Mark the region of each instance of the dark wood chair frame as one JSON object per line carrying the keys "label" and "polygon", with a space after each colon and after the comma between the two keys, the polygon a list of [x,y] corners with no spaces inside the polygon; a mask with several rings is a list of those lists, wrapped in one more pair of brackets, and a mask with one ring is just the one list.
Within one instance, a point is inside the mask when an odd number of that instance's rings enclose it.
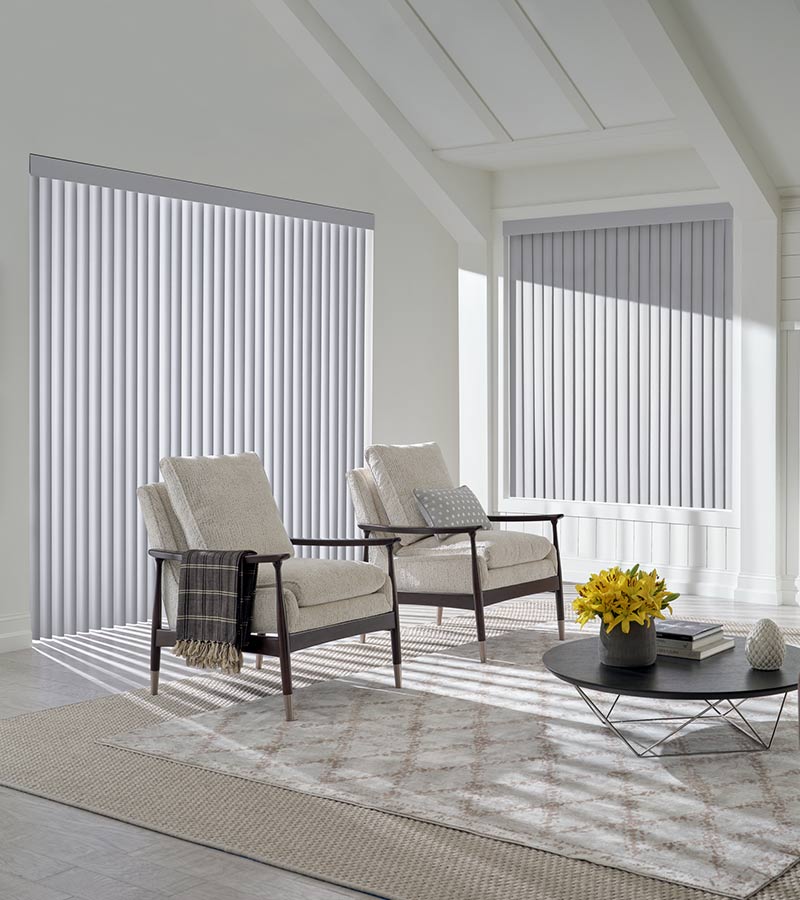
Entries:
{"label": "dark wood chair frame", "polygon": [[[437,621],[440,625],[443,607],[474,610],[481,662],[486,662],[484,608],[499,602],[537,593],[554,592],[556,600],[559,640],[565,640],[564,602],[563,583],[557,524],[564,514],[503,514],[487,516],[490,521],[500,523],[529,522],[551,522],[552,542],[556,552],[557,570],[556,575],[541,579],[483,591],[480,581],[480,573],[476,543],[476,533],[481,526],[441,528],[396,526],[389,524],[358,523],[367,537],[374,532],[398,535],[407,534],[428,535],[439,534],[469,534],[471,555],[472,593],[431,593],[398,591],[398,603],[438,607]],[[364,558],[367,558],[368,548],[364,549]],[[388,556],[393,556],[390,549]]]}
{"label": "dark wood chair frame", "polygon": [[[293,546],[322,547],[363,547],[366,556],[370,546],[383,546],[387,548],[388,570],[392,594],[392,609],[388,612],[324,627],[295,632],[288,631],[282,580],[282,563],[289,558],[289,554],[260,555],[253,554],[245,558],[252,564],[272,564],[275,569],[277,634],[250,633],[242,648],[243,652],[256,653],[256,667],[260,669],[263,655],[277,657],[280,662],[281,681],[287,722],[293,720],[292,683],[290,654],[294,651],[365,633],[380,631],[390,631],[395,684],[398,689],[402,686],[400,628],[392,548],[399,538],[367,538],[361,539],[291,539]],[[156,577],[152,614],[150,667],[151,671],[151,694],[158,694],[161,648],[174,646],[177,642],[176,631],[163,627],[162,586],[163,565],[165,561],[182,561],[184,552],[151,549],[148,554],[155,559]]]}

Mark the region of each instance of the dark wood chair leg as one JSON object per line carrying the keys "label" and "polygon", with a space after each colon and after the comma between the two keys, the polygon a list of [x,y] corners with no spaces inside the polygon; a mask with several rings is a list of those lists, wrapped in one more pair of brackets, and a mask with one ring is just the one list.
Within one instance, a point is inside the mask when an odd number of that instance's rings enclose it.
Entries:
{"label": "dark wood chair leg", "polygon": [[557,612],[557,619],[559,640],[565,640],[566,635],[565,630],[564,594],[564,593],[563,585],[555,592]]}
{"label": "dark wood chair leg", "polygon": [[156,577],[151,628],[150,671],[150,681],[151,695],[156,696],[158,692],[159,684],[161,648],[157,644],[157,633],[162,623],[162,576],[163,560],[156,558]]}
{"label": "dark wood chair leg", "polygon": [[436,622],[437,626],[441,626],[443,617],[443,607],[439,606],[441,607],[437,607],[437,611]]}
{"label": "dark wood chair leg", "polygon": [[556,552],[557,574],[559,585],[558,589],[555,593],[556,599],[558,632],[559,640],[565,640],[565,622],[564,597],[562,571],[558,538],[557,520],[553,518],[552,523],[553,546]]}
{"label": "dark wood chair leg", "polygon": [[475,532],[473,531],[470,536],[472,563],[472,576],[474,609],[475,615],[477,636],[479,644],[480,662],[486,663],[486,636],[482,589],[480,582],[480,574],[477,555]]}
{"label": "dark wood chair leg", "polygon": [[[364,546],[362,550],[362,562],[369,562],[369,546]],[[366,634],[362,633],[360,636],[360,643],[366,643]]]}
{"label": "dark wood chair leg", "polygon": [[276,572],[276,606],[277,630],[282,690],[284,699],[285,715],[286,721],[293,721],[294,717],[290,651],[288,627],[286,619],[282,589],[281,563],[274,563]]}
{"label": "dark wood chair leg", "polygon": [[399,609],[395,580],[393,560],[391,548],[388,548],[388,571],[391,587],[394,618],[394,626],[390,633],[395,685],[398,689],[402,688],[402,664],[401,643]]}

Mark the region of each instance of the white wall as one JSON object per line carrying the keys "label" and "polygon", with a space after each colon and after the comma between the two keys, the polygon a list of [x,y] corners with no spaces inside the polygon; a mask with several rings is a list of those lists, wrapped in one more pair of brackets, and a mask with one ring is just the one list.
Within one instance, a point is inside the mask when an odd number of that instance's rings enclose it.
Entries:
{"label": "white wall", "polygon": [[783,489],[778,492],[782,502],[779,508],[779,559],[782,593],[785,600],[794,601],[800,589],[800,196],[784,199],[781,227],[781,313],[779,395],[779,478]]}
{"label": "white wall", "polygon": [[3,0],[0,34],[0,89],[3,93],[0,151],[0,423],[0,565],[4,574],[0,603],[0,650],[22,646],[29,640],[28,487],[28,156],[31,152],[370,211],[376,214],[375,258],[373,435],[376,440],[398,442],[437,439],[455,472],[458,459],[457,309],[457,249],[454,242],[246,0],[69,0]]}

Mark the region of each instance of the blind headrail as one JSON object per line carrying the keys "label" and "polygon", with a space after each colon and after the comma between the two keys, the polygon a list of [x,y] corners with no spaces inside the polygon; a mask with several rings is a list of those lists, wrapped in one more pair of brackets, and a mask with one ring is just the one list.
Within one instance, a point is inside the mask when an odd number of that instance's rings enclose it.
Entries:
{"label": "blind headrail", "polygon": [[687,206],[581,214],[563,216],[513,220],[508,220],[503,223],[503,236],[581,231],[618,227],[656,225],[697,221],[730,220],[733,214],[732,206],[726,202],[717,204],[700,204]]}
{"label": "blind headrail", "polygon": [[30,154],[29,173],[34,176],[111,188],[220,206],[360,228],[374,229],[374,214],[236,189],[210,185],[162,176],[151,175],[125,170],[45,156]]}

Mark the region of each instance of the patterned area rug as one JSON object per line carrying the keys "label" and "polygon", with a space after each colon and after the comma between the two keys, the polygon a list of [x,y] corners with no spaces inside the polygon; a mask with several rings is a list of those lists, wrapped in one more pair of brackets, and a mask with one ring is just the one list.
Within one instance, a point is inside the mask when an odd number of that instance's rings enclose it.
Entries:
{"label": "patterned area rug", "polygon": [[[179,837],[393,900],[646,900],[712,900],[721,890],[714,884],[715,893],[525,846],[514,839],[500,839],[338,800],[334,800],[201,766],[107,745],[108,739],[254,701],[269,707],[280,688],[277,667],[271,660],[261,672],[248,667],[239,677],[201,676],[166,685],[158,697],[135,691],[0,721],[0,784]],[[453,618],[440,627],[423,625],[403,629],[407,694],[424,694],[438,702],[460,704],[464,691],[473,694],[460,660],[474,660],[467,646],[475,635],[470,619]],[[313,730],[314,693],[328,690],[320,682],[352,675],[342,687],[381,692],[384,675],[377,670],[388,662],[388,639],[375,635],[366,643],[337,643],[293,655],[293,668],[297,687],[318,683],[312,690],[297,691],[298,724]],[[504,605],[486,616],[489,634],[496,637],[525,629],[537,632],[544,643],[552,640],[553,602],[537,598]],[[750,806],[768,814],[766,819],[749,820],[754,833],[766,832],[763,845],[773,851],[778,844],[766,835],[797,827],[796,806],[771,811],[762,796],[771,790],[770,769],[765,767],[749,801],[743,797],[742,815]],[[579,772],[571,778],[588,792],[603,790],[608,774],[591,765],[601,733],[593,730],[590,741],[574,759]],[[800,866],[795,865],[750,896],[757,900],[796,900],[800,895]],[[433,693],[409,680],[424,678],[429,657],[453,647],[447,690]],[[768,754],[724,756],[719,768],[737,774],[742,761],[785,758],[788,773],[796,757],[780,747]],[[717,853],[712,824],[696,830],[701,836],[691,855],[703,860]],[[595,826],[609,838],[623,825],[605,816],[601,802],[594,807],[599,819]],[[515,663],[503,677],[510,692],[518,695]],[[653,827],[661,827],[664,797],[647,800],[662,811],[651,815]],[[620,755],[620,773],[637,771],[635,757]],[[640,843],[624,847],[622,866],[636,860]],[[672,780],[669,806],[681,802],[682,783]],[[561,713],[550,710],[549,720],[559,729],[568,726]],[[746,634],[748,626],[732,623],[725,628],[733,634]],[[649,760],[648,767],[673,766],[676,761]],[[502,717],[526,710],[504,704]],[[492,649],[492,669],[506,662]],[[522,741],[520,757],[536,759]],[[786,633],[792,643],[800,644],[800,631]],[[273,725],[273,714],[266,711],[263,726]],[[732,895],[742,897],[746,892],[738,885]],[[583,819],[584,830],[591,831],[592,821]],[[797,855],[797,838],[788,852]],[[386,691],[395,702],[401,693]],[[543,768],[553,763],[541,757]]]}
{"label": "patterned area rug", "polygon": [[[737,897],[747,897],[796,862],[800,835],[800,767],[795,709],[782,720],[771,752],[722,757],[706,754],[660,759],[639,759],[598,721],[572,687],[551,676],[541,664],[542,654],[558,640],[551,633],[524,629],[490,640],[488,666],[478,662],[477,643],[416,658],[406,665],[404,691],[394,691],[390,668],[314,686],[300,695],[298,722],[285,723],[281,698],[272,697],[114,737],[109,741],[115,746],[331,799],[415,818]],[[746,747],[745,738],[722,719],[703,719],[682,740],[681,750]],[[626,715],[637,719],[698,709],[633,698],[624,702]],[[767,698],[750,702],[754,719],[765,732],[781,701]],[[661,725],[643,724],[652,740]]]}

